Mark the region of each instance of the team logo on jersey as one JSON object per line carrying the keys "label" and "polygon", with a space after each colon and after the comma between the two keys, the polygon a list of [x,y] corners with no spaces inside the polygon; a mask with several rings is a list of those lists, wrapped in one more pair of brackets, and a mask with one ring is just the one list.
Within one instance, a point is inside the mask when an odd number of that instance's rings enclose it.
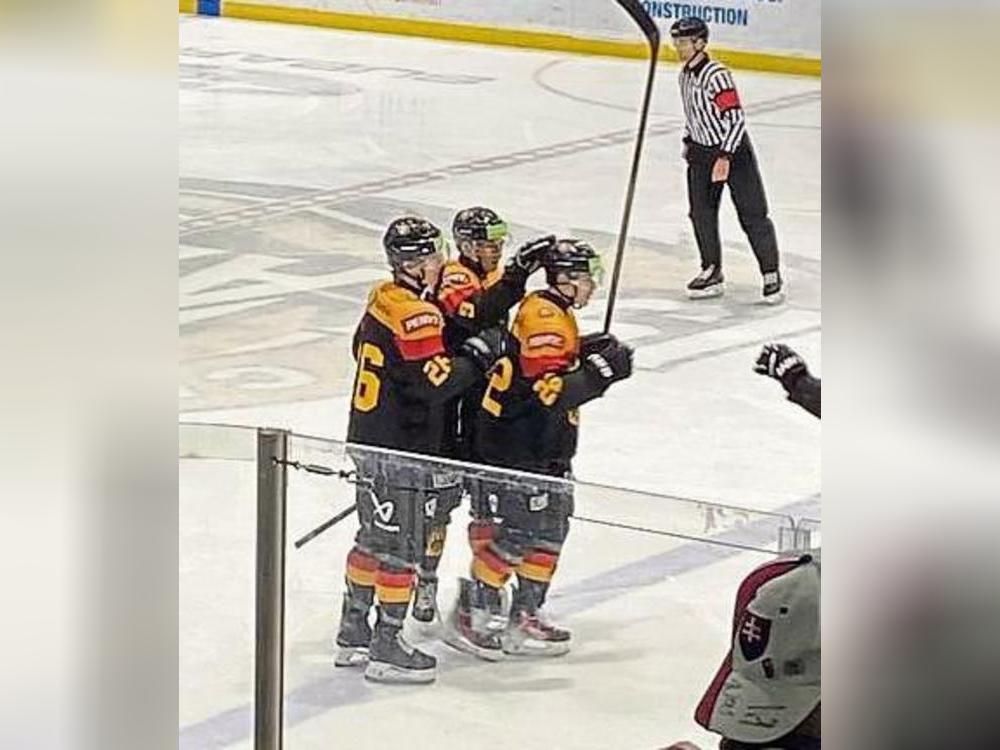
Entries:
{"label": "team logo on jersey", "polygon": [[471,283],[470,277],[465,272],[452,272],[445,274],[443,281],[444,285],[450,285],[463,286]]}
{"label": "team logo on jersey", "polygon": [[439,315],[429,312],[422,312],[404,319],[402,325],[405,333],[411,333],[424,328],[438,328],[442,322]]}
{"label": "team logo on jersey", "polygon": [[529,497],[528,506],[529,511],[535,512],[543,510],[549,506],[549,495],[546,491],[545,492]]}
{"label": "team logo on jersey", "polygon": [[771,620],[756,615],[749,611],[744,613],[738,632],[738,641],[742,654],[747,661],[754,661],[760,658],[766,650],[768,645],[771,627]]}
{"label": "team logo on jersey", "polygon": [[527,343],[528,348],[540,348],[544,347],[563,348],[565,345],[565,339],[561,334],[555,333],[542,333],[529,336]]}

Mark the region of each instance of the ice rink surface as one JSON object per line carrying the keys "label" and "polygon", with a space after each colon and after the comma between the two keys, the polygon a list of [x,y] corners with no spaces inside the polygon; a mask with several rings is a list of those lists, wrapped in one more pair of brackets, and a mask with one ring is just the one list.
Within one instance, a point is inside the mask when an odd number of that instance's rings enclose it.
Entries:
{"label": "ice rink surface", "polygon": [[[456,209],[481,203],[493,207],[512,224],[516,243],[549,232],[586,238],[612,262],[645,73],[644,63],[230,20],[182,17],[180,27],[180,235],[181,417],[186,420],[287,427],[309,434],[343,438],[353,367],[348,344],[371,284],[386,275],[378,238],[389,219],[416,210],[445,227]],[[727,196],[721,214],[727,293],[722,299],[688,302],[682,288],[698,267],[686,206],[676,65],[661,63],[613,329],[636,347],[637,374],[583,410],[576,474],[585,481],[818,518],[820,423],[784,399],[779,385],[750,372],[761,343],[779,339],[798,349],[820,373],[820,81],[735,71],[779,238],[789,301],[778,307],[761,305],[759,274]],[[412,635],[442,659],[433,687],[376,687],[331,665],[344,558],[354,529],[346,522],[290,556],[286,727],[288,748],[555,748],[559,750],[653,750],[684,738],[715,746],[693,721],[694,706],[726,652],[734,588],[765,554],[576,523],[566,546],[549,604],[553,615],[575,632],[573,653],[553,662],[480,663],[434,642],[433,632]],[[181,460],[181,748],[250,747],[254,466],[249,462]],[[289,535],[299,535],[351,501],[340,486],[295,474],[291,483]],[[442,604],[448,604],[468,559],[460,511],[443,562]],[[579,512],[614,519],[615,492],[588,498]],[[649,503],[642,516],[650,527],[671,526],[674,505]],[[606,298],[601,293],[581,317],[584,332],[600,328]]]}

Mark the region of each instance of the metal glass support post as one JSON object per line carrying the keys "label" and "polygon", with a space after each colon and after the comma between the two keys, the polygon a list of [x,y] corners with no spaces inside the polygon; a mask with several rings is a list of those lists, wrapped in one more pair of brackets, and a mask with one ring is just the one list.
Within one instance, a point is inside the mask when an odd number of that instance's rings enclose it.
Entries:
{"label": "metal glass support post", "polygon": [[254,746],[257,750],[282,750],[283,712],[284,614],[284,581],[285,571],[287,471],[288,431],[259,428],[257,438],[257,519],[256,530]]}

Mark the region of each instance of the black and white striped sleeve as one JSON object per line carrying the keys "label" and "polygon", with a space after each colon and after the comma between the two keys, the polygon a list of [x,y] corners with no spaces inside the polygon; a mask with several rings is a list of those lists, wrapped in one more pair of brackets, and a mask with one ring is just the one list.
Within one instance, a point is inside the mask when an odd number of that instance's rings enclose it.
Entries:
{"label": "black and white striped sleeve", "polygon": [[745,133],[745,115],[731,74],[726,68],[721,67],[711,74],[706,84],[706,88],[718,113],[720,119],[723,124],[724,134],[719,149],[729,155],[736,151]]}

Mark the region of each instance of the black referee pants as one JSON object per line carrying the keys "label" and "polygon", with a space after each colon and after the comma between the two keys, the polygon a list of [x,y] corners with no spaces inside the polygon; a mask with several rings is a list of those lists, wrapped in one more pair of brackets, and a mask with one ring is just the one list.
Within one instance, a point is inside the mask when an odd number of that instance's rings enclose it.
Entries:
{"label": "black referee pants", "polygon": [[[736,208],[740,225],[747,236],[762,273],[778,270],[778,250],[774,226],[768,215],[768,205],[756,158],[749,139],[745,137],[733,155],[727,182],[733,202]],[[698,245],[703,269],[711,265],[722,268],[718,216],[724,183],[713,183],[710,177],[718,153],[717,149],[690,142],[687,151],[688,170],[687,175],[690,215]]]}

